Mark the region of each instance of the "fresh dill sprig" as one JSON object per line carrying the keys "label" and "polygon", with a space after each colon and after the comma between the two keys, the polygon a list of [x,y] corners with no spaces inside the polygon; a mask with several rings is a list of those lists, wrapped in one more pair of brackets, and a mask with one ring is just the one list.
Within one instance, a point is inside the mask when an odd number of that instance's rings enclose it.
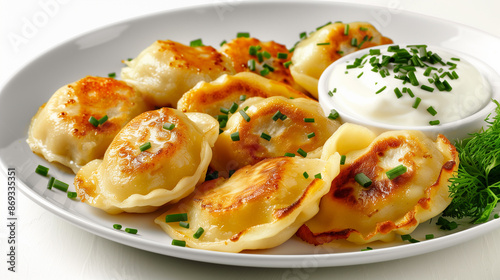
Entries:
{"label": "fresh dill sprig", "polygon": [[471,135],[471,137],[455,143],[459,156],[460,163],[457,171],[450,180],[450,195],[453,199],[451,203],[444,211],[442,215],[457,218],[462,218],[467,217],[472,218],[473,222],[477,224],[487,222],[492,212],[500,200],[500,105],[498,101],[493,100],[497,105],[495,117],[488,116],[485,120],[489,127],[477,133]]}

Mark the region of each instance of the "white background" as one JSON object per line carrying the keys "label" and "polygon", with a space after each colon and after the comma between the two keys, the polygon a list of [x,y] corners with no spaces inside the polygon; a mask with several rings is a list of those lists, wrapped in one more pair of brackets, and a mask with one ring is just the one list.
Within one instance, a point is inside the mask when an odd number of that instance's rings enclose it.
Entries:
{"label": "white background", "polygon": [[[7,235],[5,212],[6,206],[6,178],[0,178],[0,212],[2,221],[0,225],[0,279],[193,279],[197,278],[210,279],[440,279],[500,279],[500,229],[463,244],[428,254],[388,262],[344,267],[296,269],[248,268],[201,263],[173,258],[128,247],[83,231],[40,207],[18,192],[17,201],[18,230],[16,235],[18,243],[16,273],[7,272],[7,251],[5,239]],[[181,0],[174,1],[156,0],[94,0],[90,1],[64,0],[28,0],[18,1],[0,0],[0,88],[20,69],[31,60],[52,47],[71,38],[107,24],[150,13],[205,3],[216,5],[221,2],[236,5],[239,0]],[[418,1],[404,0],[356,0],[347,2],[368,4],[411,11],[468,25],[500,37],[499,0],[422,0]],[[12,39],[21,33],[28,23],[38,22],[21,41]]]}

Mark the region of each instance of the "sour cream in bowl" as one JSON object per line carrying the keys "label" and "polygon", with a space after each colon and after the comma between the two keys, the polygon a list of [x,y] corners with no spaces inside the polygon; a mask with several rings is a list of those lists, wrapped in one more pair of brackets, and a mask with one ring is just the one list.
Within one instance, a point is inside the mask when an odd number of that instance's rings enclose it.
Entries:
{"label": "sour cream in bowl", "polygon": [[478,132],[485,124],[484,120],[489,114],[494,113],[496,106],[492,99],[500,101],[500,76],[487,64],[469,55],[435,46],[419,45],[386,45],[361,50],[345,56],[331,64],[323,73],[318,83],[319,101],[327,115],[337,112],[343,121],[360,124],[370,128],[377,132],[407,129],[424,131],[430,138],[442,134],[451,140],[467,138],[470,133]]}

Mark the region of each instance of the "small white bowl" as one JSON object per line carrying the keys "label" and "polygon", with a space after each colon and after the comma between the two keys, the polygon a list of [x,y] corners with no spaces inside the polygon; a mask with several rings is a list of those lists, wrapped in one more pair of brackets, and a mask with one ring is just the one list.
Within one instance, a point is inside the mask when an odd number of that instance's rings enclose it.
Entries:
{"label": "small white bowl", "polygon": [[389,45],[363,49],[345,56],[331,64],[322,74],[319,80],[318,87],[318,97],[320,103],[327,116],[333,108],[338,112],[342,121],[362,125],[371,129],[376,133],[380,133],[385,131],[404,130],[420,130],[430,137],[435,138],[438,134],[442,134],[451,140],[462,139],[469,137],[469,134],[477,132],[488,124],[484,121],[489,115],[493,116],[497,106],[492,100],[496,100],[500,102],[500,77],[497,72],[485,63],[475,58],[460,52],[439,47],[429,46],[428,49],[439,49],[456,54],[476,67],[490,85],[492,94],[491,99],[486,106],[477,112],[465,118],[455,121],[433,126],[429,125],[425,126],[414,126],[396,125],[379,122],[367,119],[358,115],[354,112],[344,109],[340,106],[336,106],[332,98],[328,93],[331,89],[328,84],[331,73],[335,67],[347,61],[352,61],[356,58],[368,53],[370,49],[377,48],[387,48]]}

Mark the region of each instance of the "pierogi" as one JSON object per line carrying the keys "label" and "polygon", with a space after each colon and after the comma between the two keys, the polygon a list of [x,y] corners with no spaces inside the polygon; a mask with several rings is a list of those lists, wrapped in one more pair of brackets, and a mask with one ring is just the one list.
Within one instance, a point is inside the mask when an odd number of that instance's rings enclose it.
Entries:
{"label": "pierogi", "polygon": [[[351,124],[344,124],[325,145],[324,156],[339,152],[346,156],[345,164],[341,166],[340,174],[332,181],[330,191],[322,198],[318,214],[299,229],[297,235],[307,242],[317,245],[340,239],[362,244],[378,240],[391,242],[397,234],[410,234],[419,224],[441,213],[450,203],[448,180],[457,169],[459,163],[456,148],[441,134],[434,142],[419,131],[394,131],[386,132],[376,137],[365,128]],[[407,170],[397,177],[390,179],[387,172],[403,164]],[[371,180],[371,184],[363,186],[355,179],[358,174],[364,174]],[[354,135],[367,138],[363,140],[354,142],[350,149],[350,140]],[[362,149],[363,143],[371,143]]]}
{"label": "pierogi", "polygon": [[124,81],[142,93],[146,101],[150,104],[157,107],[169,106],[175,108],[180,97],[187,91],[201,81],[211,81],[224,74],[234,74],[235,72],[229,59],[210,46],[203,46],[193,47],[169,40],[164,41],[158,40],[144,50],[135,58],[130,61],[125,61],[127,67],[123,68],[121,72],[121,76]]}
{"label": "pierogi", "polygon": [[308,158],[320,158],[323,145],[336,129],[340,126],[340,122],[326,117],[319,103],[310,99],[298,98],[294,99],[278,96],[266,98],[255,97],[249,99],[240,105],[238,110],[230,116],[225,129],[219,136],[213,148],[214,155],[210,166],[224,176],[231,171],[267,158],[283,156],[287,153]]}
{"label": "pierogi", "polygon": [[250,72],[241,72],[234,75],[224,75],[211,82],[200,82],[193,88],[184,94],[178,103],[177,108],[184,112],[199,112],[206,113],[214,117],[221,114],[221,109],[228,109],[234,104],[239,105],[251,97],[260,97],[283,96],[289,98],[309,98],[308,96],[299,91],[295,90],[288,85],[265,78],[257,74]]}
{"label": "pierogi", "polygon": [[[254,165],[245,167],[237,171],[228,179],[220,178],[204,182],[194,193],[179,202],[155,220],[169,236],[175,239],[184,240],[189,247],[227,252],[239,252],[243,250],[271,248],[281,244],[290,238],[302,224],[317,213],[320,198],[327,192],[331,181],[338,173],[340,156],[336,154],[326,160],[302,158],[281,157],[264,160]],[[170,215],[187,213],[189,228],[182,227],[179,222],[166,222],[166,217]],[[201,236],[193,236],[201,227],[204,231]]]}
{"label": "pierogi", "polygon": [[[32,119],[29,129],[27,142],[33,152],[42,156],[50,162],[57,162],[68,167],[75,173],[84,165],[92,160],[102,158],[107,148],[114,137],[126,123],[134,117],[149,109],[136,91],[123,82],[109,78],[88,76],[73,83],[63,86],[54,93],[47,103],[41,106],[36,114]],[[88,120],[92,117],[97,122],[93,124]]]}
{"label": "pierogi", "polygon": [[325,69],[332,63],[343,56],[361,49],[386,44],[393,43],[390,38],[385,37],[370,24],[363,22],[358,22],[346,23],[336,22],[327,25],[314,32],[308,37],[300,41],[296,46],[291,59],[292,63],[290,67],[291,74],[295,81],[312,95],[318,99],[318,80]]}
{"label": "pierogi", "polygon": [[76,175],[74,183],[79,198],[84,202],[112,214],[123,212],[129,212],[142,213],[154,211],[160,206],[170,202],[175,202],[191,193],[197,184],[204,181],[207,168],[211,159],[212,153],[211,147],[218,135],[218,122],[208,115],[200,113],[189,113],[185,114],[175,109],[165,107],[158,110],[145,112],[129,122],[114,139],[102,160],[94,160],[83,167]]}
{"label": "pierogi", "polygon": [[286,84],[297,90],[306,92],[301,86],[294,81],[289,69],[289,65],[292,55],[285,45],[272,41],[263,42],[256,38],[238,37],[222,45],[219,51],[230,58],[236,72],[244,72],[249,71],[261,75],[266,78]]}

